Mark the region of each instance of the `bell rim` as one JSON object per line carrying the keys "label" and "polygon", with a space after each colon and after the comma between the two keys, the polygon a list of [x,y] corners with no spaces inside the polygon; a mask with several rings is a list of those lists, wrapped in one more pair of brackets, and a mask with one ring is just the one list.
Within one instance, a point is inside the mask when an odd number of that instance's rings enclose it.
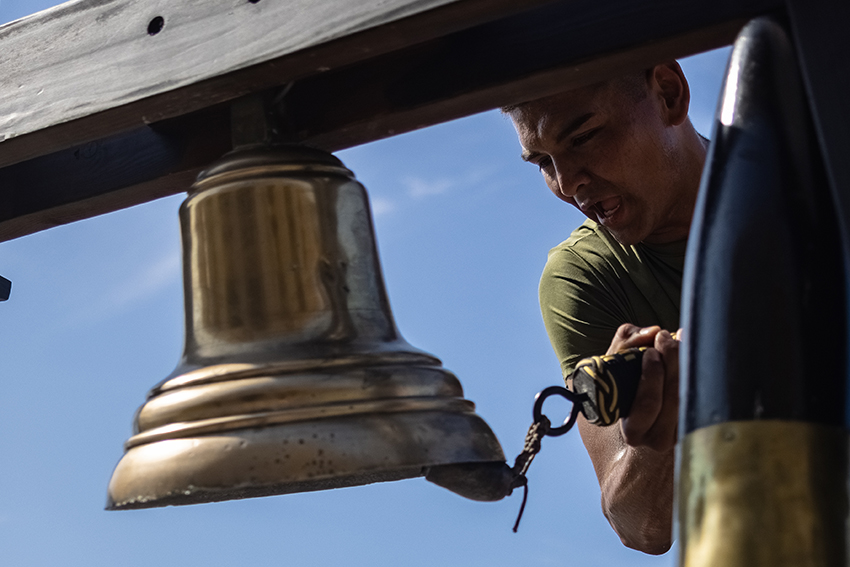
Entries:
{"label": "bell rim", "polygon": [[106,510],[116,510],[193,504],[353,486],[423,476],[428,467],[462,463],[506,461],[501,446],[489,426],[478,414],[437,411],[411,411],[392,414],[363,416],[359,415],[233,431],[223,434],[164,440],[130,448],[119,461],[109,482]]}

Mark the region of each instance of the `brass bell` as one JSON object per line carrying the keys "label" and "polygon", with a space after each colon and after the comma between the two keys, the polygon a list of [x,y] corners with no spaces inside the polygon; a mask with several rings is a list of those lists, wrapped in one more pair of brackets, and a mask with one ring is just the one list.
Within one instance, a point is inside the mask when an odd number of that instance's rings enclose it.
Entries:
{"label": "brass bell", "polygon": [[297,145],[236,150],[201,174],[181,207],[186,329],[185,350],[176,370],[152,390],[135,416],[134,431],[109,483],[107,510],[189,504],[341,487],[420,476],[436,465],[504,463],[504,456],[495,435],[463,396],[460,382],[433,356],[410,346],[400,335],[392,318],[381,273],[366,192],[341,162],[328,153]]}

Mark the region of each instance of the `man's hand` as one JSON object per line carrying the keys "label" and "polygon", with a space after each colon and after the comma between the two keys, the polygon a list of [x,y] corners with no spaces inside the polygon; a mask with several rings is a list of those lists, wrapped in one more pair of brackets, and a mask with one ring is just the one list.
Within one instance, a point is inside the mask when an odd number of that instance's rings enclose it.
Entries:
{"label": "man's hand", "polygon": [[672,338],[671,334],[657,326],[641,328],[634,325],[626,324],[619,327],[606,354],[612,354],[628,348],[648,346],[643,356],[641,378],[629,416],[622,419],[620,424],[623,437],[626,443],[631,446],[645,446],[657,451],[662,452],[672,449],[676,444],[679,406],[679,388],[678,384],[679,370],[678,341]]}
{"label": "man's hand", "polygon": [[620,326],[611,343],[608,355],[628,348],[647,346],[643,359],[642,374],[629,417],[621,420],[620,426],[598,427],[580,417],[578,424],[581,435],[597,474],[601,488],[603,512],[625,545],[652,554],[665,553],[671,544],[674,471],[674,450],[677,434],[678,410],[678,342],[658,326],[643,328],[628,324]]}

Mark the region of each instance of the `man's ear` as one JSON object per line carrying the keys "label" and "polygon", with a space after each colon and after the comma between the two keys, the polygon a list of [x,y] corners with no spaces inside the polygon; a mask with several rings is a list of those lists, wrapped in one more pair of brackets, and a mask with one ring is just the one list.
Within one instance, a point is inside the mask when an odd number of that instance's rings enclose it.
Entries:
{"label": "man's ear", "polygon": [[668,123],[672,125],[680,125],[687,119],[690,99],[689,85],[679,64],[675,61],[659,64],[650,70],[650,84],[652,89],[660,98],[663,103]]}

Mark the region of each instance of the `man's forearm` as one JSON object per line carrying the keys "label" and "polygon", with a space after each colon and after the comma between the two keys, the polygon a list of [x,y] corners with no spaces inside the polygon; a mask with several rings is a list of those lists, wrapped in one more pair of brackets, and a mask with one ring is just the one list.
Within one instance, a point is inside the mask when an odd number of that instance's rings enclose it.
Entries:
{"label": "man's forearm", "polygon": [[672,542],[672,513],[674,490],[674,449],[661,453],[645,447],[631,447],[626,445],[609,464],[607,474],[599,477],[602,496],[602,511],[625,546],[650,554],[661,554],[668,550]]}
{"label": "man's forearm", "polygon": [[601,491],[602,510],[611,525],[626,546],[651,554],[665,553],[670,546],[672,538],[672,513],[674,478],[674,447],[662,453],[647,447],[635,447],[627,445],[618,425],[601,427],[589,424],[583,417],[579,417],[578,428],[597,475]]}
{"label": "man's forearm", "polygon": [[678,416],[678,342],[657,326],[642,328],[624,324],[617,331],[607,354],[619,352],[627,348],[646,346],[641,363],[641,379],[628,416],[621,419],[618,425],[594,426],[580,416],[578,424],[583,441],[596,471],[602,494],[602,509],[610,523],[625,545],[653,555],[663,553],[671,546],[675,447]]}

